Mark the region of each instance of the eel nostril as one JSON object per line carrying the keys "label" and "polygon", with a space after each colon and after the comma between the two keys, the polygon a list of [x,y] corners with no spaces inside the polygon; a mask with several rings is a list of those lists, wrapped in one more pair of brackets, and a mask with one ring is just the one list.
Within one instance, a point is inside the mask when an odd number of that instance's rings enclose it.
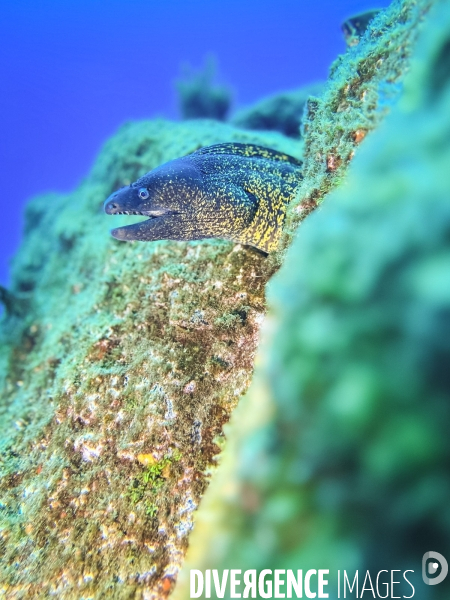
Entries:
{"label": "eel nostril", "polygon": [[117,212],[119,208],[118,204],[114,202],[110,202],[108,206],[108,210],[112,212]]}

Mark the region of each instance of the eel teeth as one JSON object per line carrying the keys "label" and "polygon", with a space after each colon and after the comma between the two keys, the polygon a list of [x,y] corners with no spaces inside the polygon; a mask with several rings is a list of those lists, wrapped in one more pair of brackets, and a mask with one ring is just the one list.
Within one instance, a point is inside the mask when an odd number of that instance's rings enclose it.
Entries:
{"label": "eel teeth", "polygon": [[139,211],[121,211],[116,213],[116,214],[121,215],[131,215],[148,216],[146,214]]}

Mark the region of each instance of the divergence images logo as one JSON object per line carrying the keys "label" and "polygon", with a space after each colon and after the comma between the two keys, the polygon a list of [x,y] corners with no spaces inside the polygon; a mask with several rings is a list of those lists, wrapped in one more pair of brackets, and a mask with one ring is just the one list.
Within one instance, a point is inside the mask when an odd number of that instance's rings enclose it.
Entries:
{"label": "divergence images logo", "polygon": [[429,551],[424,554],[422,562],[422,575],[424,582],[428,585],[436,585],[444,581],[448,573],[448,564],[446,559],[440,553]]}

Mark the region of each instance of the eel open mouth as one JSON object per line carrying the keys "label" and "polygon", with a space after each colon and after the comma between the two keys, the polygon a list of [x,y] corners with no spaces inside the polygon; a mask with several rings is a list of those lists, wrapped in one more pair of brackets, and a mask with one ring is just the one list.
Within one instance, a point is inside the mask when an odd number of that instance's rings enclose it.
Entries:
{"label": "eel open mouth", "polygon": [[111,230],[110,232],[113,237],[119,240],[128,241],[140,240],[141,241],[147,241],[153,239],[159,239],[152,236],[151,231],[157,225],[164,227],[163,223],[173,215],[178,214],[174,211],[160,209],[149,211],[123,210],[118,210],[108,214],[145,217],[147,218],[132,224],[122,226]]}
{"label": "eel open mouth", "polygon": [[[148,207],[143,206],[135,208],[132,203],[127,198],[123,199],[118,196],[122,193],[120,191],[115,193],[107,199],[104,205],[104,212],[109,215],[115,215],[145,217],[145,220],[140,220],[136,223],[122,226],[111,230],[111,233],[114,238],[121,240],[143,240],[154,239],[151,230],[156,227],[160,228],[166,220],[177,213],[163,206],[159,205]],[[129,188],[125,188],[126,193]]]}
{"label": "eel open mouth", "polygon": [[160,207],[152,210],[146,210],[142,211],[136,210],[121,210],[120,205],[115,202],[110,201],[110,202],[105,203],[104,210],[106,214],[111,215],[133,215],[147,217],[150,219],[159,217],[169,213],[175,212],[168,209]]}

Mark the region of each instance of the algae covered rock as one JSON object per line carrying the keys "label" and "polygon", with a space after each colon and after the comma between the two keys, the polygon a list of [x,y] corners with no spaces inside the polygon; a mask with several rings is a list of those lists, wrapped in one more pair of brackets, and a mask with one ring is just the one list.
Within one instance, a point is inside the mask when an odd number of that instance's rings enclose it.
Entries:
{"label": "algae covered rock", "polygon": [[[422,557],[429,549],[450,557],[450,405],[449,401],[450,323],[450,180],[447,173],[450,162],[450,73],[449,69],[450,13],[445,2],[439,2],[427,21],[399,104],[352,162],[346,182],[303,224],[279,272],[269,283],[269,314],[253,384],[227,426],[228,444],[221,466],[201,506],[188,557],[189,568],[286,569],[329,569],[329,598],[344,597],[342,583],[338,597],[337,572],[346,569],[352,578],[359,568],[359,593],[367,569],[374,580],[380,569],[414,570],[408,574],[417,598],[444,600],[449,597],[450,581],[429,587],[422,581]],[[411,597],[413,589],[403,580],[388,597]]]}
{"label": "algae covered rock", "polygon": [[249,108],[242,109],[233,117],[232,122],[235,126],[253,130],[261,130],[278,131],[289,137],[299,138],[301,133],[301,127],[304,109],[306,103],[310,95],[319,95],[323,85],[317,84],[300,89],[277,94],[268,98],[262,100]]}
{"label": "algae covered rock", "polygon": [[380,12],[370,21],[364,34],[357,45],[349,48],[345,54],[339,56],[330,68],[330,76],[324,91],[320,96],[308,98],[303,119],[302,136],[304,143],[304,179],[297,195],[298,202],[290,204],[284,244],[288,245],[301,220],[319,205],[328,192],[341,183],[349,164],[360,146],[370,132],[377,128],[398,100],[402,89],[403,78],[409,66],[409,59],[422,23],[432,5],[433,0],[395,0],[388,8]]}
{"label": "algae covered rock", "polygon": [[1,328],[1,401],[0,405],[2,589],[10,597],[41,597],[50,593],[69,598],[94,597],[127,597],[141,589],[163,597],[171,590],[185,550],[194,511],[205,488],[210,467],[220,447],[223,424],[250,381],[259,327],[264,309],[264,285],[271,271],[262,253],[225,242],[123,244],[111,238],[101,204],[110,193],[165,161],[220,141],[256,142],[296,155],[299,150],[293,142],[276,134],[256,135],[210,121],[177,124],[159,121],[125,125],[105,146],[90,175],[73,194],[40,196],[27,207],[25,240],[14,262],[12,294],[27,304],[21,315],[10,311]]}
{"label": "algae covered rock", "polygon": [[[301,144],[278,133],[245,131],[210,120],[179,123],[157,121],[128,124],[106,144],[90,175],[75,192],[65,195],[48,194],[32,201],[27,208],[25,239],[13,266],[13,285],[7,297],[10,308],[0,328],[1,567],[0,590],[8,598],[57,596],[63,598],[163,598],[171,593],[186,550],[194,512],[207,486],[223,440],[223,427],[251,379],[259,329],[265,313],[265,284],[283,259],[283,251],[267,259],[254,250],[219,241],[180,243],[124,244],[111,239],[101,205],[108,194],[162,163],[204,146],[227,141],[259,143],[299,157]],[[305,127],[305,178],[296,201],[290,208],[283,245],[287,247],[298,224],[342,179],[353,154],[367,132],[377,127],[396,100],[420,22],[430,3],[405,0],[376,17],[359,43],[337,62],[324,95],[309,102]],[[270,523],[274,515],[284,518],[280,505],[303,511],[284,494],[283,474],[303,442],[299,432],[306,430],[289,393],[302,387],[304,372],[286,367],[298,349],[289,331],[296,329],[299,309],[309,315],[311,342],[308,371],[315,394],[310,401],[320,405],[320,371],[338,367],[322,362],[317,343],[332,335],[333,311],[316,314],[308,277],[323,276],[324,296],[332,304],[332,266],[350,263],[351,256],[336,252],[341,225],[305,230],[305,248],[296,245],[286,271],[288,282],[280,286],[278,313],[286,316],[278,334],[279,357],[265,360],[269,392],[263,385],[256,411],[241,418],[243,428],[265,419],[273,385],[281,385],[275,399],[286,406],[287,425],[272,421],[259,443],[277,439],[279,448],[266,471],[256,468],[245,500],[254,512],[261,502],[258,477],[264,490],[279,481],[281,495],[265,512],[274,541],[266,556],[284,539]],[[363,227],[353,246],[363,262],[353,281],[359,287],[376,277],[381,259],[375,251],[367,265],[357,243],[368,236]],[[319,458],[328,445],[327,413],[317,425],[310,419]],[[253,552],[254,532],[244,522],[235,532],[244,549]],[[321,254],[331,262],[319,271],[312,266]],[[352,207],[338,209],[345,223],[352,219]],[[254,437],[250,434],[250,459],[243,457],[241,467],[251,464]],[[314,530],[326,535],[321,512]],[[360,335],[357,326],[349,323],[347,337]],[[210,551],[209,545],[194,543],[193,549]],[[300,498],[294,472],[293,495]],[[343,351],[340,358],[344,374],[347,363]],[[296,533],[287,519],[282,527]],[[236,523],[243,516],[236,507]],[[366,370],[360,377],[364,390]],[[286,425],[286,438],[279,433]]]}

